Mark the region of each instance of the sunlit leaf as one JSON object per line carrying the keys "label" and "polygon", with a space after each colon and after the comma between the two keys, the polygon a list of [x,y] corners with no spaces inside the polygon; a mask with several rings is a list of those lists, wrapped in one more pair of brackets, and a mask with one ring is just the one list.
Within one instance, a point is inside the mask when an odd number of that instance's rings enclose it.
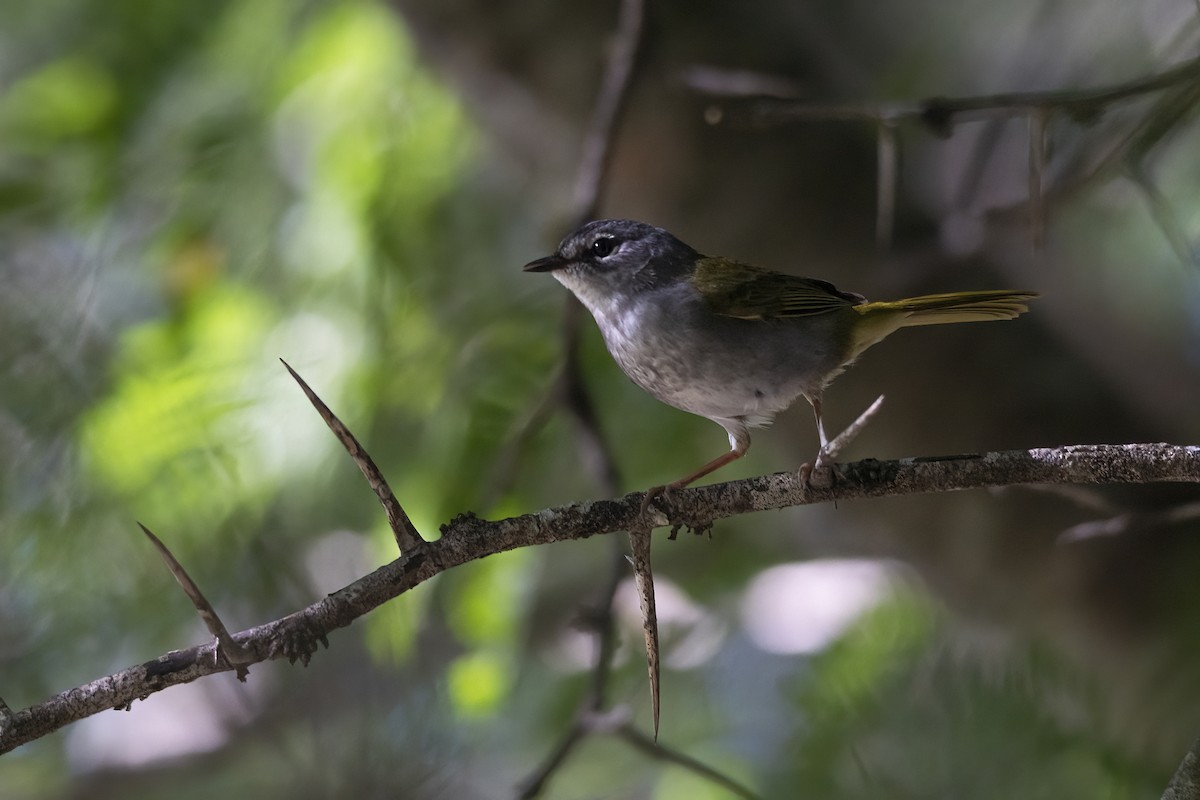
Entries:
{"label": "sunlit leaf", "polygon": [[494,710],[505,695],[512,679],[511,668],[507,661],[492,650],[480,649],[460,657],[448,666],[447,683],[450,697],[457,711],[465,717],[483,716]]}

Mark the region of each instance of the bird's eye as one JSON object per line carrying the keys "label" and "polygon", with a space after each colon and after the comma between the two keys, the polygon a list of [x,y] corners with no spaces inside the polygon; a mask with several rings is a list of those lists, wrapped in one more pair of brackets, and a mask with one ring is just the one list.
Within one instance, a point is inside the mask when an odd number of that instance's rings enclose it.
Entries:
{"label": "bird's eye", "polygon": [[597,239],[590,247],[590,251],[591,255],[597,258],[603,258],[611,254],[615,248],[615,238],[606,236]]}

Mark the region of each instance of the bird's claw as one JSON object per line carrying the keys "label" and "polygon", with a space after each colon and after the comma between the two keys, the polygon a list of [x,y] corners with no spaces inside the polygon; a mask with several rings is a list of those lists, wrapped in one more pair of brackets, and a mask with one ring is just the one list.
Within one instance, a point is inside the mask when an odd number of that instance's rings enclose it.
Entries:
{"label": "bird's claw", "polygon": [[802,486],[806,492],[811,489],[830,489],[842,476],[836,463],[825,448],[821,448],[812,463],[805,463],[801,466],[798,476]]}

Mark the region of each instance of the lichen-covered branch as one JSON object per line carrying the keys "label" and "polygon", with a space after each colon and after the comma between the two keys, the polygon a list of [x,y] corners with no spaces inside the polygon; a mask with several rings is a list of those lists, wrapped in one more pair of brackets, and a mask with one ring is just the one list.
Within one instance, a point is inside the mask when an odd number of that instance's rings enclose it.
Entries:
{"label": "lichen-covered branch", "polygon": [[[794,473],[780,473],[673,492],[670,521],[658,510],[659,522],[704,529],[720,519],[751,512],[822,502],[940,492],[1031,483],[1054,484],[1134,484],[1160,482],[1200,482],[1200,447],[1163,444],[1073,446],[887,461],[867,460],[840,465],[841,479],[828,489],[805,488]],[[640,510],[642,492],[616,499],[579,502],[497,521],[484,520],[467,512],[442,527],[442,538],[384,566],[296,613],[233,635],[255,663],[280,658],[305,662],[328,635],[437,574],[471,561],[508,550],[617,532],[645,523]],[[0,754],[8,751],[106,709],[126,709],[134,702],[166,688],[233,668],[216,657],[211,643],[167,654],[62,693],[0,719]]]}

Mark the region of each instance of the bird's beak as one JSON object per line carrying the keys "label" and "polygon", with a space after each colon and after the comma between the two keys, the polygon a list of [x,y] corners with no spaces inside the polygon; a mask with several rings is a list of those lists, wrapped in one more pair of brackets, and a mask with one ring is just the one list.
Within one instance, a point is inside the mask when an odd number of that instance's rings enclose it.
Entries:
{"label": "bird's beak", "polygon": [[523,267],[523,271],[528,272],[547,272],[556,270],[567,266],[569,262],[561,256],[557,254],[553,254],[530,262]]}

